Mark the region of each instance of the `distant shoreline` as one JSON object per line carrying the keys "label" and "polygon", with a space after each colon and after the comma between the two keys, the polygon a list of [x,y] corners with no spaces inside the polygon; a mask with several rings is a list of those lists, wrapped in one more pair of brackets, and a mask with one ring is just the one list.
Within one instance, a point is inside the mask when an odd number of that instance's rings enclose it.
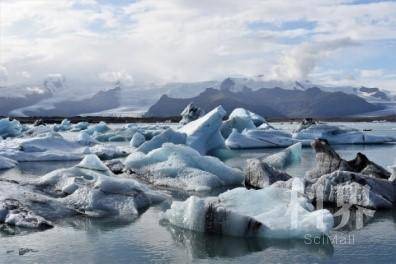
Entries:
{"label": "distant shoreline", "polygon": [[[101,121],[108,123],[147,123],[168,122],[172,123],[179,122],[181,118],[180,116],[172,117],[132,117],[94,116],[84,116],[62,117],[57,116],[53,117],[44,116],[37,116],[33,117],[10,117],[16,119],[22,123],[30,124],[35,122],[36,120],[41,119],[46,123],[50,124],[59,123],[65,118],[69,120],[73,123],[77,123],[83,121],[91,123],[97,123]],[[396,122],[396,115],[390,115],[392,116],[374,117],[349,117],[313,118],[314,120],[332,122],[364,122],[381,121]],[[303,118],[265,118],[269,122],[300,122]],[[0,118],[4,118],[4,116]]]}

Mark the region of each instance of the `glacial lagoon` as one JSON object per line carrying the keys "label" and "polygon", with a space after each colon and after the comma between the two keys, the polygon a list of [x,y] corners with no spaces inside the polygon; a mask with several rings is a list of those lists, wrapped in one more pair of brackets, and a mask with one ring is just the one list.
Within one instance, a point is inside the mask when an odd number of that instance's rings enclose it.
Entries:
{"label": "glacial lagoon", "polygon": [[[196,263],[354,263],[393,263],[395,256],[394,249],[396,245],[396,210],[376,211],[373,217],[366,217],[362,228],[357,229],[353,216],[345,227],[339,230],[330,232],[329,238],[317,239],[310,238],[285,240],[242,238],[201,234],[174,227],[161,221],[161,214],[170,207],[170,202],[166,201],[148,209],[134,220],[97,219],[84,217],[65,218],[57,222],[54,228],[43,231],[39,231],[17,228],[10,230],[3,227],[0,236],[0,263],[27,263],[52,263],[56,262],[67,263]],[[338,145],[333,148],[344,158],[352,160],[357,152],[362,152],[371,160],[385,167],[396,164],[396,144],[385,144],[383,145]],[[76,160],[66,162],[20,162],[16,168],[0,171],[0,177],[9,179],[36,178],[56,169],[70,167],[78,163]],[[392,136],[396,136],[396,123],[380,122],[382,123],[341,123],[361,130],[366,129],[369,134]],[[243,167],[246,159],[253,157],[262,157],[279,151],[281,149],[253,149],[249,150],[235,150],[233,158],[226,160],[227,164],[237,167]],[[301,176],[315,164],[314,153],[311,148],[303,148],[301,163],[288,168],[287,172],[294,176]],[[189,196],[186,192],[169,192],[173,200],[184,200]],[[298,124],[282,123],[274,123],[274,127],[292,130]],[[74,132],[61,132],[66,137],[74,137]],[[225,190],[211,192],[210,195],[215,195]],[[129,143],[116,143],[120,145]]]}

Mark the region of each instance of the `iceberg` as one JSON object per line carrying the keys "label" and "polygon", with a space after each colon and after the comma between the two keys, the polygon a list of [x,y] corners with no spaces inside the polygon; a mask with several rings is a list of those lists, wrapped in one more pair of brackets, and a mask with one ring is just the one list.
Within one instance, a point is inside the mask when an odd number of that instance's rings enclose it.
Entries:
{"label": "iceberg", "polygon": [[23,131],[23,127],[18,120],[14,119],[15,120],[11,120],[8,118],[2,118],[4,119],[0,119],[0,137],[4,138],[11,137],[15,137],[21,135],[22,131]]}
{"label": "iceberg", "polygon": [[298,142],[287,148],[279,152],[266,157],[260,160],[267,163],[273,167],[277,169],[284,169],[289,166],[293,165],[300,162],[301,161],[302,147],[302,143]]}
{"label": "iceberg", "polygon": [[189,103],[181,113],[182,118],[179,123],[182,125],[184,125],[188,123],[197,119],[203,115],[203,110],[198,107],[195,106],[191,103]]}
{"label": "iceberg", "polygon": [[331,125],[323,123],[311,123],[303,125],[298,129],[292,135],[294,139],[303,140],[325,139],[331,144],[378,144],[390,142],[394,142],[396,140],[391,137],[372,135],[362,132],[356,129],[350,128],[343,126],[339,126]]}
{"label": "iceberg", "polygon": [[373,209],[389,209],[394,207],[396,200],[395,194],[396,192],[396,183],[383,179],[375,178],[359,173],[338,170],[331,173],[323,175],[312,184],[307,186],[306,193],[311,199],[317,199],[315,200],[334,204],[338,206],[347,205],[356,205]]}
{"label": "iceberg", "polygon": [[124,179],[115,177],[109,169],[94,155],[87,155],[80,163],[73,167],[65,169],[56,170],[41,177],[35,184],[39,188],[43,189],[46,193],[60,197],[59,200],[68,207],[82,214],[94,217],[118,216],[123,217],[137,216],[141,210],[164,200],[165,196],[151,190],[146,186],[132,179]]}
{"label": "iceberg", "polygon": [[225,148],[224,138],[221,136],[220,129],[222,125],[222,120],[226,113],[222,106],[219,106],[214,109],[202,117],[183,126],[178,131],[187,135],[187,145],[195,149],[200,153],[204,155],[208,153],[213,150],[221,148]]}
{"label": "iceberg", "polygon": [[164,186],[195,191],[205,191],[224,186],[235,185],[241,185],[244,179],[243,173],[236,169],[229,167],[217,158],[208,156],[203,156],[193,148],[183,145],[177,145],[170,143],[164,143],[161,148],[155,149],[146,154],[139,152],[135,152],[129,155],[125,161],[126,169],[149,182],[158,186]]}
{"label": "iceberg", "polygon": [[244,188],[237,188],[224,192],[217,197],[199,198],[193,195],[184,202],[174,201],[169,209],[161,216],[172,225],[186,229],[204,233],[246,237],[261,237],[282,239],[297,238],[304,238],[305,235],[320,235],[327,234],[334,225],[333,217],[329,211],[325,210],[315,210],[310,202],[304,197],[300,196],[297,192],[285,189],[270,187],[258,190],[248,190]]}
{"label": "iceberg", "polygon": [[233,149],[242,149],[257,148],[280,147],[288,147],[300,141],[292,138],[291,139],[291,135],[283,131],[274,129],[251,129],[242,131],[242,133],[238,132],[235,128],[233,130],[225,142],[226,146]]}
{"label": "iceberg", "polygon": [[292,178],[290,175],[273,167],[267,163],[262,161],[258,159],[248,159],[247,164],[245,170],[245,186],[255,188],[263,188],[272,184],[279,181],[287,181]]}
{"label": "iceberg", "polygon": [[316,154],[316,165],[314,168],[307,172],[306,177],[311,180],[319,178],[323,175],[331,173],[337,170],[355,172],[361,173],[368,176],[376,178],[385,179],[389,179],[391,175],[386,169],[375,163],[369,160],[365,155],[361,153],[357,153],[356,158],[348,161],[341,158],[333,149],[330,145],[328,141],[324,139],[316,139],[311,144]]}
{"label": "iceberg", "polygon": [[82,157],[82,153],[83,149],[81,145],[75,142],[69,141],[65,139],[59,134],[55,132],[41,134],[35,137],[29,138],[17,138],[6,140],[0,142],[0,155],[20,162],[31,161],[49,161],[72,160],[80,160]]}
{"label": "iceberg", "polygon": [[248,119],[252,121],[256,127],[261,125],[264,123],[266,123],[266,120],[261,116],[257,114],[247,110],[243,108],[235,108],[231,113],[229,116],[229,120],[234,119],[232,118],[238,117],[244,119]]}
{"label": "iceberg", "polygon": [[89,123],[87,122],[80,122],[74,125],[73,126],[71,131],[75,132],[87,129],[89,127]]}
{"label": "iceberg", "polygon": [[67,131],[71,129],[72,128],[71,123],[68,119],[63,119],[61,123],[59,125],[55,125],[54,127],[54,131],[56,132],[61,131]]}
{"label": "iceberg", "polygon": [[0,157],[0,170],[13,168],[18,165],[17,164],[18,162],[14,160],[1,156]]}
{"label": "iceberg", "polygon": [[90,134],[85,131],[81,131],[78,136],[77,141],[77,142],[81,144],[81,145],[88,146],[94,145],[98,143]]}
{"label": "iceberg", "polygon": [[143,143],[137,150],[147,154],[149,152],[155,149],[159,148],[165,143],[170,142],[168,143],[179,144],[186,144],[186,140],[187,138],[186,134],[175,131],[170,128],[155,136],[151,139],[150,140]]}
{"label": "iceberg", "polygon": [[145,138],[144,135],[139,132],[136,132],[133,136],[130,142],[130,146],[136,148],[143,144],[145,142]]}
{"label": "iceberg", "polygon": [[239,132],[241,132],[245,129],[254,129],[257,127],[256,126],[251,116],[251,115],[255,115],[255,114],[246,110],[242,108],[236,108],[230,115],[228,119],[227,120],[223,122],[223,124],[221,128],[221,132],[224,138],[226,138],[232,133],[233,129],[235,129]]}

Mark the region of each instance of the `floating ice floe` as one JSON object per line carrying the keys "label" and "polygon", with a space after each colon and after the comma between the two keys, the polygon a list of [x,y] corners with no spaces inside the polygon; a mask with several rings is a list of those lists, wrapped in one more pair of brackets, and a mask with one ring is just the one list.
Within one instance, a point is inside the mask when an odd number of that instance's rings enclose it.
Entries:
{"label": "floating ice floe", "polygon": [[23,130],[23,127],[19,121],[15,119],[13,120],[8,119],[10,118],[2,118],[4,119],[0,119],[0,137],[5,138],[9,137],[13,137],[20,136]]}
{"label": "floating ice floe", "polygon": [[293,139],[289,133],[279,130],[270,128],[264,129],[259,128],[255,129],[247,129],[242,131],[241,133],[234,129],[225,142],[226,146],[227,146],[233,149],[242,149],[257,148],[280,147],[287,147],[300,141],[299,140]]}
{"label": "floating ice floe", "polygon": [[161,148],[155,149],[146,154],[139,152],[135,152],[129,155],[125,162],[126,168],[140,177],[155,185],[198,191],[204,191],[223,186],[236,185],[241,185],[243,181],[244,177],[242,172],[226,165],[217,158],[208,156],[203,156],[194,149],[184,145],[177,145],[170,143],[164,143]]}
{"label": "floating ice floe", "polygon": [[127,155],[130,154],[130,149],[126,146],[103,145],[98,144],[91,147],[88,147],[84,149],[83,154],[94,154],[105,160],[117,158],[129,156]]}
{"label": "floating ice floe", "polygon": [[144,135],[139,132],[136,132],[133,136],[131,140],[130,141],[130,146],[136,148],[143,144],[145,142],[145,138]]}
{"label": "floating ice floe", "polygon": [[4,169],[8,169],[13,168],[17,165],[18,162],[12,159],[7,158],[2,156],[0,156],[0,170]]}
{"label": "floating ice floe", "polygon": [[384,136],[371,135],[360,131],[356,129],[350,128],[343,126],[338,126],[321,123],[308,123],[300,126],[293,134],[293,139],[303,140],[326,139],[331,144],[378,144],[395,141],[395,138]]}
{"label": "floating ice floe", "polygon": [[226,113],[222,106],[219,106],[214,109],[202,117],[183,126],[178,131],[187,135],[187,145],[195,149],[200,153],[204,155],[208,153],[213,150],[225,147],[224,139],[220,133],[220,129],[222,125],[222,120]]}
{"label": "floating ice floe", "polygon": [[151,139],[150,140],[145,142],[139,146],[137,150],[143,152],[143,153],[147,153],[155,149],[159,148],[165,143],[182,144],[186,144],[186,141],[187,137],[185,133],[181,133],[174,130],[170,128],[155,136]]}
{"label": "floating ice floe", "polygon": [[304,238],[305,235],[318,235],[327,234],[333,226],[333,217],[329,211],[325,210],[315,210],[309,201],[294,191],[278,188],[269,187],[259,190],[248,190],[244,188],[236,188],[221,194],[217,197],[200,198],[192,196],[183,202],[174,201],[170,209],[163,214],[163,218],[171,224],[182,228],[204,233],[236,236],[276,238],[284,239],[293,238]]}
{"label": "floating ice floe", "polygon": [[94,155],[87,155],[79,164],[71,168],[56,170],[41,177],[35,184],[36,187],[41,189],[47,194],[60,197],[57,200],[68,207],[81,214],[94,217],[131,217],[139,215],[139,211],[164,200],[165,196],[149,189],[148,187],[132,179],[126,179],[115,177],[109,169]]}
{"label": "floating ice floe", "polygon": [[35,137],[29,138],[17,138],[5,140],[0,142],[0,155],[18,161],[49,161],[72,160],[78,160],[82,158],[83,147],[79,144],[65,139],[59,134],[54,132],[49,133],[41,134]]}
{"label": "floating ice floe", "polygon": [[290,175],[283,171],[278,170],[267,163],[259,159],[249,159],[246,166],[245,171],[245,186],[249,187],[258,188],[263,188],[272,184],[279,181],[287,181],[292,178]]}
{"label": "floating ice floe", "polygon": [[182,125],[184,125],[188,123],[197,119],[203,115],[203,110],[198,107],[195,106],[191,103],[189,103],[181,113],[182,118],[179,123]]}

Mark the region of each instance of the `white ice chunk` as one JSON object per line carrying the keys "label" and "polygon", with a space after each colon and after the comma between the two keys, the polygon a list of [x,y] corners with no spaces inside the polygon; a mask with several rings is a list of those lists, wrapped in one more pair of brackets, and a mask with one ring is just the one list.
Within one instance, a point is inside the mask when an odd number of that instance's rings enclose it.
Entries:
{"label": "white ice chunk", "polygon": [[150,140],[143,143],[138,149],[138,151],[140,151],[144,153],[148,153],[152,150],[159,148],[165,143],[184,144],[186,143],[186,134],[175,131],[173,129],[169,128],[161,133],[161,134],[155,136]]}
{"label": "white ice chunk", "polygon": [[10,118],[2,118],[4,119],[0,119],[0,136],[3,138],[11,137],[15,137],[21,135],[23,128],[19,121],[15,119],[13,120],[8,119]]}
{"label": "white ice chunk", "polygon": [[307,125],[303,126],[297,131],[293,134],[293,138],[301,140],[325,139],[331,144],[378,144],[395,141],[395,138],[385,136],[371,135],[360,131],[356,129],[351,128],[344,126],[340,126],[330,125],[323,123],[314,123]]}
{"label": "white ice chunk", "polygon": [[139,152],[133,153],[125,160],[126,168],[144,177],[150,182],[155,185],[172,187],[190,190],[200,191],[212,189],[218,187],[230,185],[240,185],[243,181],[244,177],[242,172],[226,165],[217,158],[208,156],[201,156],[196,150],[184,145],[177,145],[170,143],[165,143],[161,148],[153,150],[147,154]]}
{"label": "white ice chunk", "polygon": [[106,166],[96,157],[88,156],[78,165],[71,168],[55,170],[41,177],[35,184],[38,188],[42,188],[46,193],[53,194],[57,194],[61,193],[64,198],[58,198],[62,203],[76,211],[83,214],[94,217],[117,216],[125,217],[136,216],[142,208],[146,208],[153,204],[164,200],[165,196],[151,190],[146,186],[132,179],[124,179],[115,177],[109,170],[102,170]]}
{"label": "white ice chunk", "polygon": [[266,120],[261,116],[257,114],[247,110],[243,108],[235,108],[231,113],[229,116],[229,119],[233,119],[235,117],[239,117],[245,119],[250,119],[256,125],[254,126],[258,126],[266,122]]}
{"label": "white ice chunk", "polygon": [[85,131],[81,131],[78,136],[77,141],[79,143],[82,145],[89,146],[94,145],[98,143],[89,133]]}
{"label": "white ice chunk", "polygon": [[76,166],[81,168],[85,168],[93,170],[103,171],[107,171],[109,170],[105,164],[99,159],[97,155],[91,154],[87,155],[86,155],[82,161],[78,164]]}
{"label": "white ice chunk", "polygon": [[191,103],[189,103],[181,113],[182,118],[180,122],[178,122],[182,125],[184,125],[188,123],[197,119],[202,116],[204,112],[200,108],[195,106]]}
{"label": "white ice chunk", "polygon": [[276,147],[287,147],[293,144],[298,142],[298,140],[292,139],[290,134],[280,130],[270,129],[258,129],[244,130],[241,134],[234,128],[232,132],[228,137],[225,142],[228,147],[235,149],[261,148]]}
{"label": "white ice chunk", "polygon": [[244,188],[236,188],[221,194],[217,197],[201,198],[192,196],[183,202],[174,201],[170,209],[163,214],[163,218],[167,220],[173,225],[183,228],[200,232],[221,234],[235,236],[248,236],[286,239],[291,238],[304,238],[306,234],[313,235],[318,235],[327,234],[333,226],[333,217],[328,210],[318,210],[314,211],[312,204],[305,198],[299,195],[297,192],[285,189],[271,187],[267,187],[259,190],[248,190]]}
{"label": "white ice chunk", "polygon": [[136,148],[143,144],[145,142],[145,138],[144,135],[139,132],[136,132],[133,136],[130,142],[130,146]]}
{"label": "white ice chunk", "polygon": [[178,131],[187,135],[187,145],[188,145],[197,150],[202,154],[206,154],[212,150],[225,147],[224,139],[220,133],[220,129],[222,125],[222,120],[226,113],[222,106],[219,106],[214,109],[202,117],[183,126]]}
{"label": "white ice chunk", "polygon": [[54,127],[54,131],[66,131],[70,130],[72,126],[71,127],[71,122],[67,119],[63,119],[61,123],[59,125],[55,125]]}

